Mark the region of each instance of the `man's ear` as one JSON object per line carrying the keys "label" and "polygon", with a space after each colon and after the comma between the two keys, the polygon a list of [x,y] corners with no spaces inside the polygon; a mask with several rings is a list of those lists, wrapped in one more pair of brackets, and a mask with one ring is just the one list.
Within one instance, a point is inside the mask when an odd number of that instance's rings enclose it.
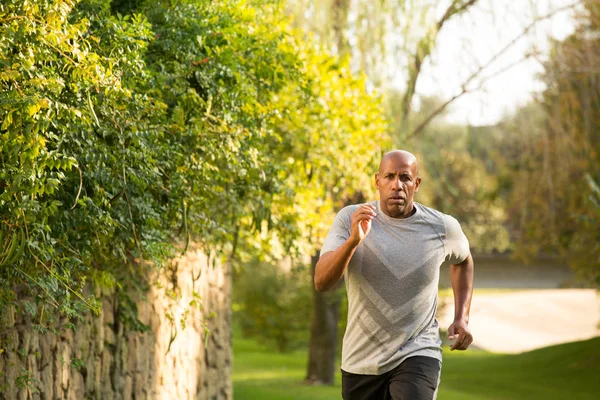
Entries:
{"label": "man's ear", "polygon": [[379,173],[376,173],[375,176],[375,184],[377,189],[379,189]]}
{"label": "man's ear", "polygon": [[420,188],[421,181],[421,177],[417,177],[415,182],[416,186],[415,188],[415,192],[418,192],[419,186]]}

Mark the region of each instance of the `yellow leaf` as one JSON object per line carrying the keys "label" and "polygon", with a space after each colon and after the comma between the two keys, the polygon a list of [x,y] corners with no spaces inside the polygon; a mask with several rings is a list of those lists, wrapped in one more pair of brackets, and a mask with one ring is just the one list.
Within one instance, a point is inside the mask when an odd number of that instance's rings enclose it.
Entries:
{"label": "yellow leaf", "polygon": [[40,107],[40,105],[38,104],[32,104],[34,105],[29,105],[27,108],[27,112],[30,117],[34,115],[39,111]]}
{"label": "yellow leaf", "polygon": [[12,117],[12,112],[8,114],[4,120],[1,127],[0,128],[1,130],[5,130],[9,127],[13,120]]}

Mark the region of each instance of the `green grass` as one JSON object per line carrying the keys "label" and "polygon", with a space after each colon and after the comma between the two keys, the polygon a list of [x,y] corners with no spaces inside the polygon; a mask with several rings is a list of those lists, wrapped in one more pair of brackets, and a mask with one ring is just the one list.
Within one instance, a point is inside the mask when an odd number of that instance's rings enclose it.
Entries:
{"label": "green grass", "polygon": [[306,350],[285,354],[276,353],[265,350],[252,341],[234,338],[234,357],[233,372],[234,400],[278,400],[287,399],[291,400],[310,399],[318,400],[335,399],[341,399],[340,384],[341,380],[339,371],[336,377],[336,386],[332,387],[324,386],[310,386],[302,383],[305,372],[307,356]]}
{"label": "green grass", "polygon": [[[445,350],[439,400],[503,400],[507,399],[526,400],[542,399],[547,400],[591,400],[600,399],[600,338],[555,346],[518,355],[503,355],[474,350],[463,352],[452,352]],[[332,387],[320,386],[309,386],[302,383],[305,373],[307,352],[303,350],[287,354],[277,354],[261,348],[253,341],[234,338],[234,362],[233,379],[235,400],[301,400],[340,399],[340,373],[336,374],[336,385]],[[506,340],[511,340],[509,331]]]}

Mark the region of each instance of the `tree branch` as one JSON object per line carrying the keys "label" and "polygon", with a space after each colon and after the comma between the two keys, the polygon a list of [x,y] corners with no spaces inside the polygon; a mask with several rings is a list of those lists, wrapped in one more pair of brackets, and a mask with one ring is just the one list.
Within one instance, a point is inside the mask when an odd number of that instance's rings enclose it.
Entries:
{"label": "tree branch", "polygon": [[350,47],[347,39],[344,30],[348,23],[349,0],[334,0],[331,6],[331,10],[333,18],[333,24],[334,38],[337,49],[337,55],[342,58],[350,52]]}
{"label": "tree branch", "polygon": [[[418,134],[425,129],[426,126],[438,115],[445,110],[447,106],[465,94],[470,92],[467,87],[464,83],[460,92],[449,99],[438,107],[431,113],[420,123],[418,127],[413,130],[406,138],[407,140]],[[477,88],[473,91],[481,89],[486,82],[503,73],[522,62],[531,57],[531,55],[529,54],[516,61],[508,65],[497,71],[493,74],[488,76],[481,80]]]}
{"label": "tree branch", "polygon": [[81,192],[82,186],[82,174],[81,170],[78,165],[77,168],[79,172],[80,183],[78,192],[76,196],[76,198],[73,205],[70,210],[73,210],[76,206]]}
{"label": "tree branch", "polygon": [[[581,3],[577,2],[556,9],[546,14],[535,19],[528,25],[516,36],[499,51],[469,76],[461,86],[461,91],[449,99],[429,114],[421,124],[407,135],[406,139],[411,138],[423,131],[425,127],[451,103],[463,95],[469,92],[468,85],[473,81],[480,76],[483,71],[487,69],[493,64],[522,38],[530,32],[537,23],[550,18],[560,12],[575,8]],[[483,79],[475,90],[480,89],[484,83],[497,76],[509,69],[520,63],[532,55],[526,55],[526,56],[490,75]]]}
{"label": "tree branch", "polygon": [[402,124],[406,126],[411,109],[412,100],[415,94],[416,84],[421,71],[423,61],[430,56],[432,49],[431,43],[435,42],[440,31],[446,22],[454,16],[465,11],[470,7],[475,4],[477,0],[469,0],[458,6],[459,0],[454,0],[432,29],[432,38],[429,33],[419,41],[413,62],[413,67],[409,69],[409,78],[407,84],[407,89],[404,95],[402,103]]}

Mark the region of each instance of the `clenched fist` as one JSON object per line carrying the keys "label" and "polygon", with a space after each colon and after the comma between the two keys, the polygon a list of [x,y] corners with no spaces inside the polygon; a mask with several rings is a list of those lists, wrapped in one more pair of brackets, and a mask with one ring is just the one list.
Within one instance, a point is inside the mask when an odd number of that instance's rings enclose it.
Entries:
{"label": "clenched fist", "polygon": [[369,232],[371,228],[372,219],[376,217],[375,207],[371,204],[361,204],[358,208],[351,216],[351,233],[350,238],[353,242],[355,246],[359,244],[366,237]]}

